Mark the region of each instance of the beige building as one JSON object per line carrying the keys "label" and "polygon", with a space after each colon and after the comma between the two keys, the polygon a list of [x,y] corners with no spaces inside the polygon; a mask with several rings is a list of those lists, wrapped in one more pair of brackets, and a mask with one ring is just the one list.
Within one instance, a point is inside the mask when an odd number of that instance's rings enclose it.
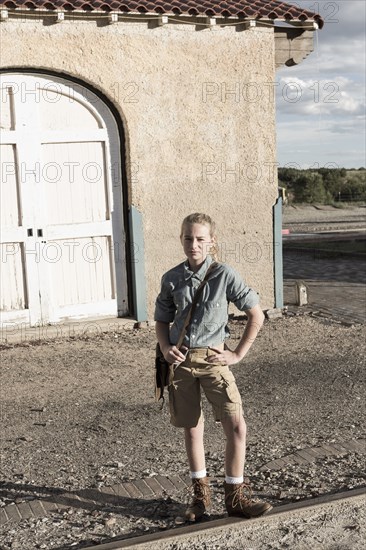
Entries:
{"label": "beige building", "polygon": [[276,67],[297,64],[313,49],[313,31],[323,25],[319,16],[279,1],[243,0],[228,3],[212,0],[169,1],[73,0],[0,0],[1,73],[1,251],[2,323],[46,324],[86,316],[107,315],[130,316],[140,321],[152,318],[153,306],[163,272],[183,259],[178,239],[182,217],[194,211],[206,211],[218,224],[221,257],[241,273],[244,279],[260,293],[263,309],[281,306],[280,214],[277,204],[276,143],[274,84]]}

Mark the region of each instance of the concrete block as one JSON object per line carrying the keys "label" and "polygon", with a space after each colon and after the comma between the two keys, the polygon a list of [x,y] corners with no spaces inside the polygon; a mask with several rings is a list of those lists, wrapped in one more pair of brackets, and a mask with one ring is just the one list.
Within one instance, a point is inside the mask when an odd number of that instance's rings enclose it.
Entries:
{"label": "concrete block", "polygon": [[47,513],[45,509],[42,505],[42,501],[38,500],[29,501],[29,504],[33,513],[35,517],[43,517],[47,515]]}
{"label": "concrete block", "polygon": [[152,489],[153,493],[157,495],[161,495],[162,494],[164,489],[163,488],[160,484],[155,477],[151,477],[147,478],[144,478],[146,484]]}
{"label": "concrete block", "polygon": [[167,492],[174,492],[175,490],[175,489],[174,485],[170,482],[168,478],[163,476],[156,476],[156,478],[160,485],[162,485],[163,489]]}
{"label": "concrete block", "polygon": [[271,309],[265,310],[265,317],[270,320],[280,318],[284,317],[283,316],[283,314],[282,309],[278,308],[275,308]]}
{"label": "concrete block", "polygon": [[34,515],[30,506],[28,502],[24,502],[16,505],[18,509],[20,515],[22,519],[28,519],[34,517]]}
{"label": "concrete block", "polygon": [[9,519],[7,515],[5,507],[1,509],[0,510],[0,525],[4,525]]}
{"label": "concrete block", "polygon": [[126,490],[130,497],[135,498],[140,498],[144,495],[142,493],[133,482],[125,482],[127,483],[123,483],[123,488]]}
{"label": "concrete block", "polygon": [[145,483],[144,479],[140,479],[142,480],[134,480],[134,484],[137,488],[142,494],[144,496],[148,496],[153,495],[153,492],[151,488]]}
{"label": "concrete block", "polygon": [[6,505],[5,510],[7,515],[10,521],[15,521],[17,522],[21,520],[22,518],[18,509],[16,505],[15,504],[11,504],[7,506]]}

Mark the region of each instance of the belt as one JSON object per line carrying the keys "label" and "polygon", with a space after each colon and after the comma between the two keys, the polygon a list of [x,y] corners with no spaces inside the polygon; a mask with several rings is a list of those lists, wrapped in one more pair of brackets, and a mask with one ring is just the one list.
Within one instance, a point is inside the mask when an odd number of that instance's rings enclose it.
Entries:
{"label": "belt", "polygon": [[[184,354],[201,351],[208,351],[212,350],[213,347],[218,348],[219,348],[224,344],[220,344],[216,346],[197,347],[187,349],[186,346],[179,349]],[[224,349],[226,348],[221,348]]]}

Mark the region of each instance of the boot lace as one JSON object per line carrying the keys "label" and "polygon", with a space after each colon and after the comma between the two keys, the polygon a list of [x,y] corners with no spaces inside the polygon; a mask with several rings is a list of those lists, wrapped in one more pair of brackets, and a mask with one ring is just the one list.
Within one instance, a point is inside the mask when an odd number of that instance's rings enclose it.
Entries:
{"label": "boot lace", "polygon": [[209,486],[207,483],[201,482],[197,480],[193,482],[191,486],[187,488],[187,490],[189,497],[193,497],[193,502],[205,502],[209,499],[210,495],[210,491]]}
{"label": "boot lace", "polygon": [[[251,497],[252,495],[252,490],[249,484],[243,483],[236,487],[233,491],[231,495],[232,501],[232,507],[235,508],[239,505],[241,509],[245,506],[250,505],[253,501]],[[244,492],[245,490],[250,494],[247,497]]]}

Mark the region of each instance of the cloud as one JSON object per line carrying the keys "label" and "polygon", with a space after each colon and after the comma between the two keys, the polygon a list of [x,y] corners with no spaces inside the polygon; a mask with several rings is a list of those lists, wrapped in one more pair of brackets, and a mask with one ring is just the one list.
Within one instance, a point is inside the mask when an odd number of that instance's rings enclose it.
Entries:
{"label": "cloud", "polygon": [[[324,27],[320,32],[320,36],[326,33],[328,42],[338,42],[342,38],[354,38],[358,37],[362,39],[364,35],[364,27],[366,8],[364,0],[338,0],[334,1],[330,0],[299,0],[295,1],[289,0],[288,3],[296,5],[302,9],[306,9],[312,12],[318,13],[322,16],[324,23]],[[349,32],[352,28],[352,33]]]}
{"label": "cloud", "polygon": [[365,144],[361,133],[363,124],[362,117],[356,117],[354,122],[352,118],[341,124],[333,121],[313,120],[306,116],[300,119],[282,120],[278,122],[277,146],[278,150],[278,161],[281,166],[291,163],[297,163],[301,168],[329,166],[330,162],[334,167],[357,167],[365,165]]}
{"label": "cloud", "polygon": [[356,131],[358,135],[363,133],[362,132],[365,127],[365,117],[362,116],[355,119],[350,119],[348,123],[344,121],[341,125],[333,122],[326,125],[320,131],[327,132],[338,134],[342,134],[355,135]]}
{"label": "cloud", "polygon": [[363,115],[365,108],[365,104],[363,90],[363,86],[349,78],[338,76],[331,80],[301,79],[297,77],[290,77],[286,76],[279,79],[276,88],[276,97],[278,113],[283,113],[294,116],[303,115],[317,115],[338,117],[343,115],[348,116],[349,114],[358,115]]}
{"label": "cloud", "polygon": [[314,35],[314,51],[300,66],[295,68],[294,72],[297,72],[296,69],[306,68],[306,72],[310,72],[314,73],[316,71],[321,74],[327,74],[335,72],[345,74],[360,73],[360,67],[364,66],[365,54],[364,41],[350,36],[343,42],[340,37],[337,43],[321,42],[327,38],[320,38],[318,45]]}
{"label": "cloud", "polygon": [[325,22],[324,28],[314,35],[314,52],[299,65],[291,68],[283,67],[276,74],[277,137],[279,163],[294,161],[310,167],[314,162],[322,165],[335,160],[340,166],[353,167],[366,165],[364,148],[365,138],[365,97],[364,93],[365,41],[365,30],[364,25],[366,3],[362,0],[350,0],[338,2],[297,0],[291,3],[321,14]]}

